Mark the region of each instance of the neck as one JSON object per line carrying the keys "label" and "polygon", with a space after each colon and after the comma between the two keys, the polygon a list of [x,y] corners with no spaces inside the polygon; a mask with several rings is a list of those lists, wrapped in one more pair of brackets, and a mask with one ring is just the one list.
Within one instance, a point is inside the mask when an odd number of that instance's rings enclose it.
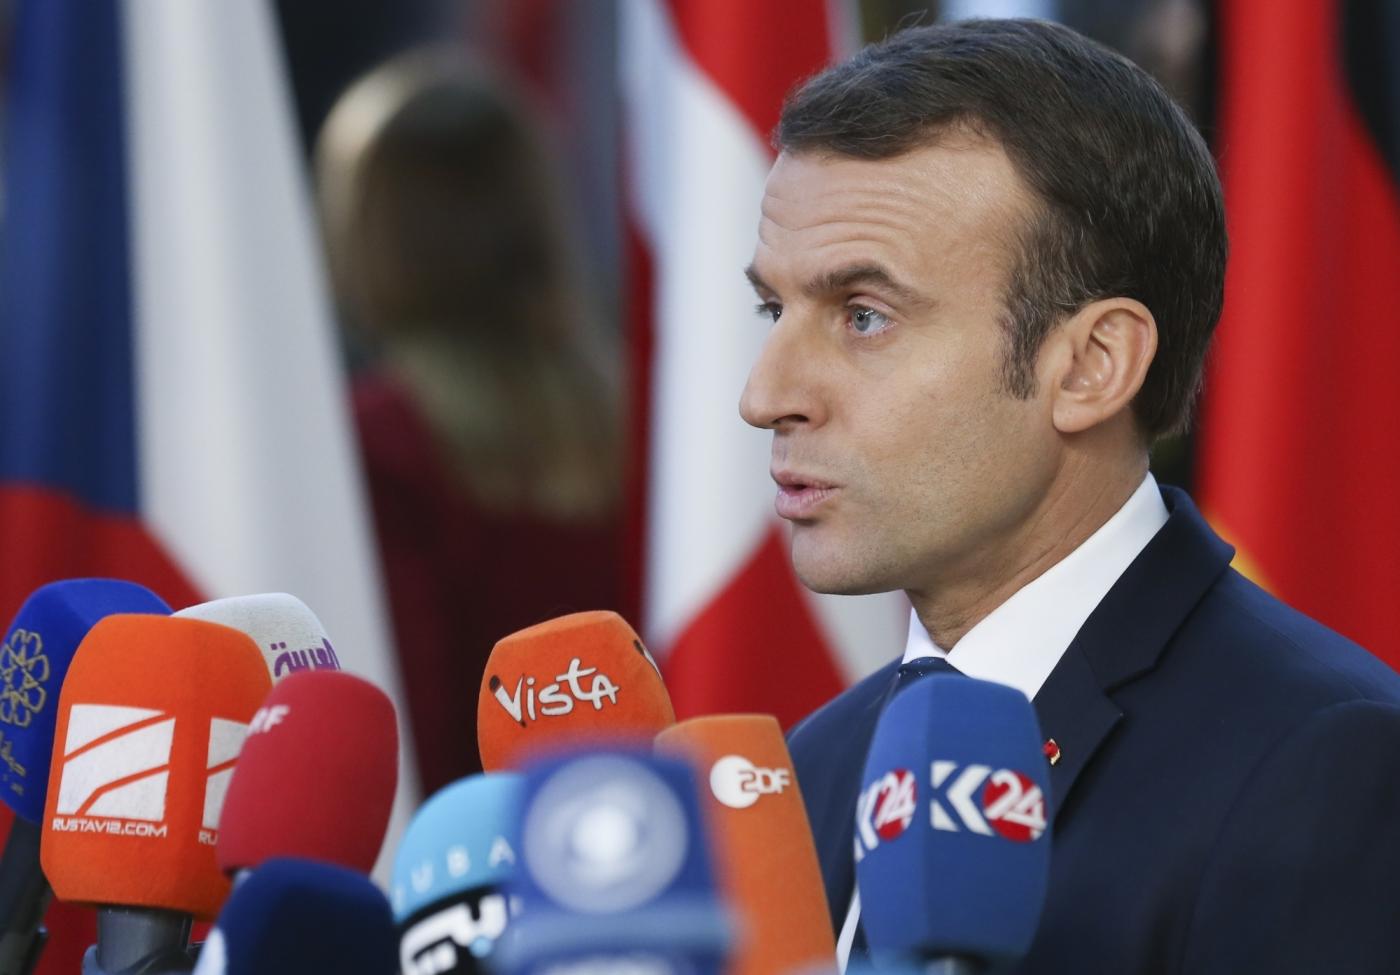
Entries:
{"label": "neck", "polygon": [[1063,472],[1014,532],[991,551],[980,552],[919,590],[905,591],[921,621],[936,645],[950,651],[965,634],[1011,596],[1069,555],[1117,513],[1140,485],[1147,472],[1146,454],[1133,461],[1107,469],[1100,465],[1085,465]]}

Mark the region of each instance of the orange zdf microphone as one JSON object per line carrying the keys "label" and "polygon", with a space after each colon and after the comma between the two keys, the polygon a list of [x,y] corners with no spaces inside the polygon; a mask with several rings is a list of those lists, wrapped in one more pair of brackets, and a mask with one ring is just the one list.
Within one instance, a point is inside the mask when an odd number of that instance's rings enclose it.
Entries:
{"label": "orange zdf microphone", "polygon": [[249,722],[272,685],[260,651],[250,638],[233,628],[198,620],[123,614],[100,619],[81,641],[62,686],[41,841],[41,864],[58,898],[100,907],[97,958],[101,969],[114,972],[153,957],[183,950],[191,917],[215,918],[231,887],[214,858],[222,801]]}
{"label": "orange zdf microphone", "polygon": [[478,703],[478,741],[484,770],[491,772],[514,768],[533,753],[563,746],[618,739],[648,739],[675,722],[674,710],[657,666],[633,629],[616,612],[592,611],[564,616],[521,630],[497,642],[488,660]]}
{"label": "orange zdf microphone", "polygon": [[678,723],[656,736],[656,752],[688,761],[695,770],[701,789],[716,862],[730,902],[742,920],[740,943],[731,960],[730,975],[777,975],[834,959],[835,945],[815,845],[788,751],[776,719],[767,715],[706,716]]}
{"label": "orange zdf microphone", "polygon": [[229,873],[255,868],[271,858],[295,857],[337,864],[366,874],[372,871],[386,832],[398,777],[398,732],[395,708],[386,694],[368,681],[338,670],[295,673],[279,682],[256,711],[224,804],[217,850],[219,864]]}

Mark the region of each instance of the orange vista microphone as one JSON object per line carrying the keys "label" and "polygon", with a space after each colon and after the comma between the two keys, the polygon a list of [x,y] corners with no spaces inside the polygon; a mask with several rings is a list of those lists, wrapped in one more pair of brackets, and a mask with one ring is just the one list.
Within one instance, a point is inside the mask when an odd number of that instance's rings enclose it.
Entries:
{"label": "orange vista microphone", "polygon": [[513,768],[540,750],[617,738],[648,739],[675,722],[674,710],[656,664],[633,629],[617,614],[610,611],[591,611],[560,617],[513,633],[496,643],[486,665],[478,707],[478,740],[484,770],[491,772]]}
{"label": "orange vista microphone", "polygon": [[93,626],[79,646],[61,689],[41,844],[41,864],[57,896],[63,900],[97,905],[100,909],[96,964],[104,971],[114,971],[182,949],[192,916],[208,920],[216,916],[231,887],[214,857],[222,802],[249,722],[272,687],[259,647],[241,631],[201,620],[125,614],[106,617]]}
{"label": "orange vista microphone", "polygon": [[731,960],[730,975],[780,975],[835,959],[835,944],[815,846],[790,757],[776,719],[767,715],[729,715],[694,718],[664,730],[656,738],[656,752],[687,760],[696,772],[710,829],[713,854],[732,907],[741,915],[741,938]]}

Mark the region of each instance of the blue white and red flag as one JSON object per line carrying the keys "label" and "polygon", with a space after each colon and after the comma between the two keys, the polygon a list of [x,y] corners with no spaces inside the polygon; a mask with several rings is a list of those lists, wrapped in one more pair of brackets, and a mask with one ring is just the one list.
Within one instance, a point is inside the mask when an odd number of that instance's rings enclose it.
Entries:
{"label": "blue white and red flag", "polygon": [[[211,3],[173,0],[23,0],[16,9],[5,122],[4,216],[0,236],[0,583],[0,615],[8,620],[31,590],[52,579],[88,575],[116,576],[144,583],[177,608],[206,598],[266,591],[291,591],[312,606],[333,635],[342,664],[398,697],[398,681],[315,232],[272,12],[259,0]],[[40,972],[75,971],[92,929],[71,930],[73,914],[50,914],[54,935]],[[398,808],[411,810],[414,775],[408,762]]]}

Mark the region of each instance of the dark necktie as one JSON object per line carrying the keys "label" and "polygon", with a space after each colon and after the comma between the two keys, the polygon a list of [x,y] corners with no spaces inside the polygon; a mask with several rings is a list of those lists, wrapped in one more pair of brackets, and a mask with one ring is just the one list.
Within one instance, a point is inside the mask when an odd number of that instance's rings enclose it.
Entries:
{"label": "dark necktie", "polygon": [[[897,671],[896,678],[885,701],[886,705],[897,694],[912,684],[926,676],[934,674],[946,674],[957,675],[961,673],[948,662],[946,658],[925,656],[902,663]],[[850,960],[868,960],[868,947],[862,925],[859,921],[852,941]]]}
{"label": "dark necktie", "polygon": [[895,695],[925,676],[932,674],[961,674],[943,657],[924,656],[902,663],[898,669],[895,681],[886,699],[886,704]]}

